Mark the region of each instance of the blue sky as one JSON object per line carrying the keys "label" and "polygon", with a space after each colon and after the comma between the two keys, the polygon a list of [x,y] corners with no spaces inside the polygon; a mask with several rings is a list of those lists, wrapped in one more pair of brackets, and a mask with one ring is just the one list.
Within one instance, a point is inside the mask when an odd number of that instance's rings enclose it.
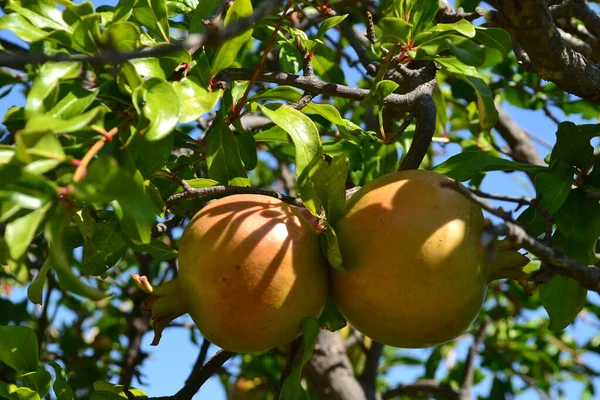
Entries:
{"label": "blue sky", "polygon": [[[158,347],[150,347],[151,334],[145,335],[142,346],[143,350],[148,352],[152,355],[143,365],[144,380],[149,385],[140,387],[151,396],[169,395],[174,393],[182,387],[197,356],[198,348],[190,342],[189,332],[185,329],[169,328],[165,333]],[[484,181],[482,191],[518,196],[531,196],[535,193],[530,183],[523,174],[507,174],[499,172],[491,172]],[[521,126],[550,143],[554,143],[555,137],[556,125],[540,111],[529,111],[515,108],[509,105],[503,105]],[[410,383],[422,373],[421,367],[393,367],[387,377],[394,383]],[[219,381],[214,378],[205,383],[194,399],[224,399],[224,392]],[[597,328],[591,327],[578,320],[569,330],[580,344],[597,334]],[[24,104],[24,99],[17,91],[13,92],[0,100],[0,116],[4,114],[9,107]],[[566,382],[563,387],[569,399],[579,398],[582,388],[580,384],[573,382]],[[456,359],[463,359],[471,339],[467,338],[459,344]],[[475,393],[486,396],[491,383],[490,377],[475,389]],[[424,358],[429,354],[430,350],[401,350],[408,355]],[[450,144],[447,148],[448,152],[436,160],[436,164],[459,150],[459,146]],[[576,123],[590,122],[564,116],[560,110],[552,110],[560,120],[570,120]],[[532,390],[528,390],[518,399],[537,399],[538,395]],[[17,290],[11,297],[12,301],[22,299],[25,295],[24,290]],[[549,149],[536,144],[537,149],[542,157],[549,153]],[[350,73],[347,78],[351,86],[356,80],[358,75]],[[9,33],[0,31],[0,36],[12,40],[17,40]],[[591,301],[600,302],[600,297],[596,293],[588,295]],[[97,6],[104,4],[114,4],[115,1],[92,2]],[[530,317],[544,316],[544,312],[540,310]],[[590,361],[600,366],[600,357]],[[600,382],[596,382],[597,391],[600,392]],[[229,365],[234,365],[237,361],[232,361]],[[213,346],[211,353],[217,350]],[[182,318],[190,321],[188,316]],[[444,372],[442,367],[440,374]]]}

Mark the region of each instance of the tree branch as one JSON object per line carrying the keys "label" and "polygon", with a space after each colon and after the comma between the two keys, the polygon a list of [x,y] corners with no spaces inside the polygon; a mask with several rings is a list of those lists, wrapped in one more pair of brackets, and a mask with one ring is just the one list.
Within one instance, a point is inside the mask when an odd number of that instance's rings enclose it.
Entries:
{"label": "tree branch", "polygon": [[0,53],[0,66],[22,69],[26,64],[41,63],[50,61],[61,62],[78,62],[94,64],[117,64],[133,59],[151,57],[161,57],[183,49],[193,54],[202,47],[215,47],[227,40],[251,28],[254,24],[270,14],[280,2],[276,0],[268,0],[258,7],[252,15],[241,19],[221,29],[210,29],[203,33],[190,35],[180,42],[175,44],[167,44],[150,48],[143,48],[128,52],[119,52],[108,50],[90,56],[58,54],[52,55],[30,53]]}
{"label": "tree branch", "polygon": [[441,185],[455,190],[490,213],[503,219],[506,223],[496,227],[496,233],[500,236],[507,236],[517,245],[525,249],[536,256],[543,262],[555,267],[555,272],[572,278],[576,280],[584,287],[595,292],[600,293],[600,269],[594,265],[585,265],[569,258],[562,254],[556,249],[550,247],[531,235],[514,220],[509,214],[502,210],[493,207],[483,199],[476,195],[464,186],[456,182],[443,182]]}
{"label": "tree branch", "polygon": [[442,384],[434,380],[420,380],[408,385],[401,385],[383,394],[383,400],[389,400],[401,396],[410,396],[428,398],[432,395],[442,398],[452,400],[459,400],[459,393],[447,384]]}
{"label": "tree branch", "polygon": [[152,400],[191,400],[193,396],[197,393],[200,388],[219,368],[235,354],[225,350],[219,350],[208,362],[199,368],[194,367],[194,368],[183,388],[174,395],[170,396],[154,397],[148,398]]}
{"label": "tree branch", "polygon": [[229,186],[218,185],[204,188],[184,188],[183,192],[174,194],[165,200],[165,204],[169,205],[177,201],[195,198],[201,198],[222,195],[245,194],[258,194],[273,197],[292,205],[300,207],[304,207],[303,203],[300,199],[273,191],[266,190],[248,187]]}
{"label": "tree branch", "polygon": [[381,357],[383,349],[383,344],[373,341],[366,354],[366,359],[364,369],[359,379],[368,400],[375,400],[380,398],[377,392],[377,388],[376,381],[378,374],[379,361]]}
{"label": "tree branch", "polygon": [[562,39],[551,14],[546,0],[506,0],[493,2],[502,13],[493,13],[493,22],[498,24],[507,30],[527,55],[530,61],[525,67],[536,73],[542,78],[556,83],[561,89],[585,99],[596,102],[600,102],[600,67],[586,58],[566,44]]}
{"label": "tree branch", "polygon": [[335,400],[366,400],[368,399],[361,385],[354,374],[352,365],[347,355],[344,344],[339,334],[325,330],[321,330],[311,360],[305,367],[304,372],[311,388],[317,394],[320,399]]}
{"label": "tree branch", "polygon": [[531,141],[528,133],[517,124],[505,110],[501,106],[497,105],[496,107],[498,111],[498,120],[495,126],[495,128],[503,139],[505,140],[512,151],[512,158],[517,161],[538,165],[546,165],[537,152]]}
{"label": "tree branch", "polygon": [[459,391],[460,400],[469,400],[472,398],[471,393],[475,369],[475,359],[478,353],[478,348],[486,337],[486,330],[490,322],[488,318],[485,318],[482,322],[471,346],[470,346],[465,364],[465,373],[461,387]]}

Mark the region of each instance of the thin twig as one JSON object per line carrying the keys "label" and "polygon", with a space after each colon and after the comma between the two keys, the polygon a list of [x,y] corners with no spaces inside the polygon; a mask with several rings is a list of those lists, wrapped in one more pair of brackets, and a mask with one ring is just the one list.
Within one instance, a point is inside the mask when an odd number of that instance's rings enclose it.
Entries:
{"label": "thin twig", "polygon": [[469,349],[465,364],[465,372],[460,390],[459,391],[461,400],[471,400],[471,391],[473,384],[475,369],[475,359],[477,355],[479,347],[485,338],[487,328],[490,322],[490,320],[486,317],[482,322],[475,336],[472,344]]}
{"label": "thin twig", "polygon": [[219,350],[209,361],[200,368],[194,369],[183,388],[174,395],[170,396],[154,397],[148,398],[152,400],[191,400],[193,396],[197,393],[200,388],[222,365],[236,354],[225,350]]}
{"label": "thin twig", "polygon": [[177,201],[195,198],[203,198],[218,195],[249,194],[257,194],[264,195],[276,198],[286,203],[300,207],[304,207],[303,203],[300,199],[290,196],[284,195],[278,192],[248,187],[230,186],[219,185],[203,188],[191,188],[180,193],[177,193],[169,197],[165,200],[165,204],[169,205]]}
{"label": "thin twig", "polygon": [[274,44],[284,19],[287,18],[287,12],[291,6],[292,2],[289,0],[288,1],[266,45],[261,58],[254,70],[254,72],[243,95],[236,105],[230,117],[231,121],[235,120],[239,115],[245,104],[249,94],[255,82],[270,51]]}
{"label": "thin twig", "polygon": [[284,367],[281,374],[275,393],[274,400],[279,400],[281,395],[281,391],[286,380],[292,372],[294,367],[298,364],[300,360],[301,350],[303,343],[303,336],[300,336],[291,342],[289,353]]}
{"label": "thin twig", "polygon": [[102,148],[106,143],[112,141],[112,138],[118,133],[118,129],[116,127],[107,132],[103,129],[97,128],[97,131],[102,134],[102,137],[91,147],[80,161],[77,167],[73,176],[73,182],[78,182],[84,178],[87,173],[87,167],[94,157]]}

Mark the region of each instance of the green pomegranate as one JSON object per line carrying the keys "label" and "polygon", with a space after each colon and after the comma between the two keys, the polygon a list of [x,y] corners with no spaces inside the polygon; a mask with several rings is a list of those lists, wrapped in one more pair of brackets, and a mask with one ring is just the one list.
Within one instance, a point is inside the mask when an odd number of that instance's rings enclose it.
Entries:
{"label": "green pomegranate", "polygon": [[139,287],[153,295],[145,302],[145,307],[151,310],[155,326],[155,344],[157,344],[162,330],[168,323],[181,314],[188,312],[203,335],[213,343],[227,350],[238,352],[258,352],[285,344],[301,334],[301,320],[307,317],[318,317],[326,302],[328,291],[328,275],[327,266],[320,253],[317,236],[311,225],[297,209],[271,197],[259,195],[233,195],[212,202],[195,215],[183,233],[179,249],[179,278],[155,288],[151,287],[145,277],[133,276]]}
{"label": "green pomegranate", "polygon": [[480,208],[452,189],[442,186],[441,182],[454,182],[443,175],[423,170],[410,170],[387,175],[370,182],[359,190],[346,204],[343,217],[338,221],[336,228],[346,272],[332,271],[332,287],[335,298],[342,313],[354,327],[371,338],[384,344],[406,348],[428,347],[454,339],[467,330],[480,312],[489,282],[500,277],[516,276],[523,272],[519,270],[528,261],[526,257],[502,244],[494,264],[490,263],[480,241],[485,222]]}

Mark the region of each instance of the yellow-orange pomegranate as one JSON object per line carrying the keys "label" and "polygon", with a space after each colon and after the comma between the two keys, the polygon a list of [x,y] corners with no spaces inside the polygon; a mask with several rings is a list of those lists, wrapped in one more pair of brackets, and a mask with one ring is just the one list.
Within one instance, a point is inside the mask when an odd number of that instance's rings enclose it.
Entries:
{"label": "yellow-orange pomegranate", "polygon": [[160,331],[173,319],[183,313],[188,312],[203,335],[213,343],[227,350],[239,352],[258,352],[284,344],[296,338],[301,332],[301,321],[306,317],[318,317],[327,299],[328,285],[327,266],[320,253],[317,236],[309,222],[294,208],[274,198],[260,195],[233,195],[212,202],[195,215],[183,233],[179,249],[179,278],[153,289],[144,277],[134,276],[140,287],[153,295],[144,306],[152,310],[156,333],[155,342],[160,338]]}
{"label": "yellow-orange pomegranate", "polygon": [[479,313],[490,281],[503,276],[510,276],[527,262],[526,257],[509,248],[501,249],[494,264],[488,264],[486,255],[479,243],[485,225],[481,209],[452,189],[441,186],[441,181],[453,182],[448,177],[429,171],[411,170],[386,175],[365,185],[347,202],[343,215],[336,227],[346,273],[332,271],[332,286],[335,298],[342,313],[354,327],[374,340],[393,346],[408,348],[428,347],[454,339],[467,330]]}

